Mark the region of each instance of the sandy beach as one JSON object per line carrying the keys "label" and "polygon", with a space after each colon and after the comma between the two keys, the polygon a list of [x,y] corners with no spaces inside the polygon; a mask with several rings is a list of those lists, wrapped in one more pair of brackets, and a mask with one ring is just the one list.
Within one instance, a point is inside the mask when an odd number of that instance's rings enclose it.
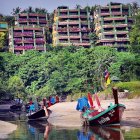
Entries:
{"label": "sandy beach", "polygon": [[[75,107],[76,109],[77,102],[62,102],[54,105],[49,108],[50,110],[51,108],[52,112],[48,120],[49,122],[50,123],[55,126],[72,127],[78,127],[82,125],[80,118],[80,112],[76,111]],[[121,124],[124,126],[129,126],[140,127],[140,109],[139,102],[140,104],[140,99],[119,99],[119,103],[124,104],[126,107],[126,109],[123,115],[123,118]],[[105,110],[109,105],[110,103],[114,103],[114,100],[101,100],[101,105]]]}
{"label": "sandy beach", "polygon": [[17,125],[7,122],[3,121],[0,121],[0,139],[4,139],[7,138],[8,134],[12,133],[13,131],[17,129]]}
{"label": "sandy beach", "polygon": [[[80,118],[80,112],[76,110],[77,101],[73,102],[64,102],[58,103],[48,108],[53,111],[52,112],[49,117],[48,122],[55,127],[60,127],[78,128],[82,126],[82,124]],[[120,98],[119,103],[126,105],[126,109],[123,115],[123,119],[122,120],[121,125],[125,127],[125,126],[136,127],[140,127],[140,109],[139,102],[140,104],[140,99],[121,99]],[[0,138],[2,139],[6,138],[8,134],[12,133],[13,131],[17,129],[17,126],[14,124],[2,121],[0,121]],[[110,103],[114,103],[114,100],[101,100],[101,105],[104,109],[107,108]]]}

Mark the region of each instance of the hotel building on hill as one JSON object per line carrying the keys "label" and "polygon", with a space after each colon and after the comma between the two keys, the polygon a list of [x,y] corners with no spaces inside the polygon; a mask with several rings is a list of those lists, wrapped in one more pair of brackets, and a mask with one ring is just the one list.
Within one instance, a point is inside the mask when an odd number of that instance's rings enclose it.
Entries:
{"label": "hotel building on hill", "polygon": [[124,5],[120,3],[111,3],[111,2],[106,6],[98,6],[95,11],[94,16],[95,32],[99,39],[97,42],[97,44],[107,46],[113,46],[117,48],[126,48],[126,47],[129,43],[129,34],[128,34],[133,22],[132,18],[132,14],[131,10],[132,10],[130,5]]}
{"label": "hotel building on hill", "polygon": [[46,51],[46,39],[47,29],[49,25],[48,26],[48,21],[47,14],[28,13],[27,13],[20,13],[22,14],[17,14],[15,17],[15,26],[10,28],[9,31],[9,47],[10,45],[9,51],[13,52],[14,53],[23,53],[27,50],[31,50]]}
{"label": "hotel building on hill", "polygon": [[32,25],[37,26],[48,27],[48,18],[47,14],[43,14],[31,13],[19,13],[21,14],[17,14],[15,17],[15,25],[18,26],[27,26]]}
{"label": "hotel building on hill", "polygon": [[90,47],[90,43],[89,36],[88,36],[91,31],[90,22],[90,15],[88,11],[89,10],[82,9],[78,7],[77,9],[70,9],[66,6],[59,6],[54,12],[54,16],[53,33],[53,46],[62,46],[73,45],[77,46]]}
{"label": "hotel building on hill", "polygon": [[46,45],[45,28],[43,27],[36,27],[20,26],[21,27],[16,26],[14,27],[9,29],[9,39],[10,51],[14,53],[24,53],[24,51],[33,49],[35,50],[42,51],[46,51]]}

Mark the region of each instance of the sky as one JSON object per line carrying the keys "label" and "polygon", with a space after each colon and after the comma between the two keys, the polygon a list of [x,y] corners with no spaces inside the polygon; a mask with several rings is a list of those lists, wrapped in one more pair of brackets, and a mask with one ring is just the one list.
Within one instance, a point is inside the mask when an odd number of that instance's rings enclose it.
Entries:
{"label": "sky", "polygon": [[17,7],[19,6],[22,10],[28,8],[30,6],[32,6],[34,8],[38,7],[39,8],[46,8],[46,9],[49,13],[51,12],[59,6],[69,6],[70,8],[74,8],[77,4],[82,6],[83,7],[87,6],[87,5],[89,6],[100,5],[104,6],[110,2],[110,1],[114,2],[118,2],[126,4],[127,3],[131,3],[135,1],[136,2],[140,5],[140,0],[0,0],[0,13],[4,14],[5,15],[11,15],[12,9]]}

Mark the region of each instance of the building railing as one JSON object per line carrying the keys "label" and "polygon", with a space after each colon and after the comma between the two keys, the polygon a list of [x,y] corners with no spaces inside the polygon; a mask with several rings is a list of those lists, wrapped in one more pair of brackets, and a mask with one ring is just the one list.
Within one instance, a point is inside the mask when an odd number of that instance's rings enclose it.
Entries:
{"label": "building railing", "polygon": [[15,51],[16,49],[18,50],[22,50],[26,49],[24,50],[34,49],[34,46],[29,46],[31,45],[27,46],[14,46]]}

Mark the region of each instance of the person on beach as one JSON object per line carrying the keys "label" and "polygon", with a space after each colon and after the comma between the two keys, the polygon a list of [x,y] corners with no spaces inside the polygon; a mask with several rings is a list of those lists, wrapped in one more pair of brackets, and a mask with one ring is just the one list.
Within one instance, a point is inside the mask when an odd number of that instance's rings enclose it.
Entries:
{"label": "person on beach", "polygon": [[38,99],[37,97],[34,102],[35,110],[36,111],[40,110],[39,109],[39,106]]}
{"label": "person on beach", "polygon": [[30,114],[34,112],[35,112],[35,107],[34,103],[33,103],[29,105],[29,112]]}
{"label": "person on beach", "polygon": [[55,97],[56,103],[59,103],[59,96],[57,94]]}
{"label": "person on beach", "polygon": [[51,104],[52,105],[56,103],[55,97],[53,95],[50,100]]}

